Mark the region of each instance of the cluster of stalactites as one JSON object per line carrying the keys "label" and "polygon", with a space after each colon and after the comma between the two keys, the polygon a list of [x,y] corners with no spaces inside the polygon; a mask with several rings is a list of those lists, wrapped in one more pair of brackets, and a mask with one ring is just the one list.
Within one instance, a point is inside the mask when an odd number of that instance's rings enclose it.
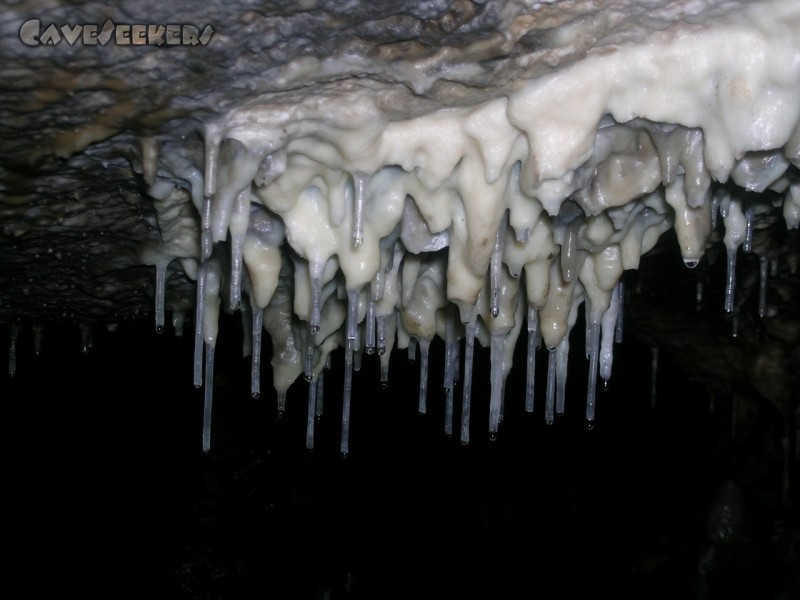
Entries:
{"label": "cluster of stalactites", "polygon": [[[163,330],[165,278],[170,261],[178,256],[186,273],[197,280],[194,383],[205,388],[204,449],[209,449],[214,360],[220,310],[241,311],[248,330],[244,353],[252,356],[252,394],[260,395],[262,333],[267,330],[273,346],[272,370],[279,410],[284,410],[288,388],[302,375],[309,383],[308,447],[313,447],[314,418],[322,413],[322,377],[334,349],[345,349],[341,451],[347,454],[353,371],[358,371],[363,353],[380,355],[382,384],[388,383],[389,354],[395,347],[420,356],[419,411],[426,412],[428,351],[435,335],[445,341],[446,432],[453,433],[454,381],[462,379],[461,441],[468,443],[474,342],[490,349],[491,396],[488,430],[496,436],[503,413],[505,383],[523,324],[528,330],[526,410],[533,410],[536,352],[542,340],[549,354],[545,406],[547,423],[564,410],[570,331],[584,305],[589,382],[585,408],[587,423],[594,421],[596,381],[610,379],[614,340],[621,340],[622,273],[638,267],[640,259],[667,229],[674,226],[686,266],[697,265],[720,216],[724,224],[729,273],[724,309],[733,312],[737,248],[751,249],[753,222],[760,212],[775,211],[774,200],[755,201],[752,193],[770,190],[781,202],[788,227],[797,227],[800,213],[800,186],[783,151],[750,153],[736,164],[730,185],[714,187],[703,162],[701,130],[639,122],[623,125],[611,122],[597,129],[594,156],[575,172],[576,190],[553,211],[521,190],[521,161],[512,163],[491,183],[465,159],[439,187],[426,186],[419,174],[391,164],[371,174],[330,168],[306,157],[281,150],[262,158],[234,139],[207,147],[206,176],[183,163],[190,190],[150,176],[165,242],[151,252],[156,266],[156,328]],[[191,216],[193,204],[202,215],[199,231]],[[152,164],[154,148],[143,144],[145,158]],[[275,187],[286,193],[276,201]]]}

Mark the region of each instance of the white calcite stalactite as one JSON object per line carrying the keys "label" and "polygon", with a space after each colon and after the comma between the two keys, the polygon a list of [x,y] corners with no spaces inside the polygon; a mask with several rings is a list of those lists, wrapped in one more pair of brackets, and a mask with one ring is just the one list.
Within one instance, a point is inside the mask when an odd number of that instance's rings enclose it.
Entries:
{"label": "white calcite stalactite", "polygon": [[206,263],[205,276],[205,293],[204,312],[202,316],[202,326],[205,356],[204,375],[204,399],[202,448],[204,452],[209,452],[211,447],[211,429],[214,383],[215,350],[218,333],[220,305],[220,293],[222,282],[222,272],[218,259],[212,256]]}
{"label": "white calcite stalactite", "polygon": [[[496,435],[504,413],[505,385],[522,321],[527,323],[525,411],[534,411],[536,357],[541,340],[548,351],[545,422],[566,410],[568,352],[579,305],[585,303],[588,374],[586,420],[595,419],[597,379],[610,380],[614,343],[622,343],[625,290],[621,278],[672,228],[685,266],[696,267],[717,235],[718,215],[723,219],[727,274],[724,307],[737,327],[736,264],[739,246],[750,252],[764,194],[771,193],[790,230],[800,224],[800,62],[800,12],[792,2],[651,2],[645,12],[628,3],[594,3],[591,19],[574,18],[575,2],[505,3],[501,52],[490,35],[466,46],[469,60],[453,60],[464,49],[446,45],[440,54],[386,62],[367,39],[323,60],[304,55],[273,67],[249,89],[221,91],[200,114],[203,144],[157,134],[138,137],[135,152],[162,238],[143,254],[145,264],[156,265],[155,322],[163,330],[166,277],[182,269],[196,284],[194,385],[205,386],[210,420],[214,352],[220,300],[231,310],[252,310],[251,394],[261,394],[260,361],[263,329],[271,336],[273,383],[280,413],[285,409],[288,389],[301,374],[309,381],[307,445],[313,446],[313,417],[322,414],[322,373],[333,351],[343,350],[345,359],[341,449],[347,455],[354,372],[376,352],[380,358],[380,385],[388,386],[390,354],[396,347],[420,363],[419,411],[427,411],[429,350],[436,335],[445,338],[445,432],[452,433],[454,391],[463,347],[461,442],[469,443],[476,340],[490,347],[488,431]],[[767,258],[760,257],[759,316],[766,316]],[[542,43],[535,51],[513,42],[533,35]]]}
{"label": "white calcite stalactite", "polygon": [[622,327],[621,322],[624,291],[624,281],[619,281],[613,290],[608,309],[604,312],[601,322],[601,336],[600,343],[598,373],[605,386],[611,378],[613,362],[613,348],[615,343],[622,343]]}
{"label": "white calcite stalactite", "polygon": [[743,211],[741,200],[728,195],[722,202],[720,208],[725,228],[724,242],[726,250],[727,262],[727,268],[724,309],[726,313],[733,313],[735,306],[736,272],[737,255],[739,247],[743,244],[746,238],[747,220]]}

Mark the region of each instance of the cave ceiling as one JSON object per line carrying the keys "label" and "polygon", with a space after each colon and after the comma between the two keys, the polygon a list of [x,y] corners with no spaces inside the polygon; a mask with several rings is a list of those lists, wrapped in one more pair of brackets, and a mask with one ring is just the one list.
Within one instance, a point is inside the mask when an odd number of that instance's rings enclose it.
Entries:
{"label": "cave ceiling", "polygon": [[[743,384],[787,413],[796,409],[800,340],[797,215],[800,210],[800,45],[797,36],[800,13],[791,2],[749,3],[786,12],[782,17],[753,19],[752,28],[739,29],[746,3],[566,0],[559,2],[432,0],[425,2],[292,1],[148,2],[3,2],[0,23],[0,320],[12,335],[56,323],[107,328],[124,321],[153,321],[156,288],[155,263],[174,258],[166,284],[165,311],[194,318],[196,267],[204,256],[201,213],[208,190],[208,139],[236,139],[260,160],[282,160],[281,148],[290,148],[290,155],[331,156],[325,169],[366,170],[387,156],[408,172],[431,166],[439,145],[423,165],[413,152],[395,156],[379,143],[385,131],[449,115],[481,150],[489,180],[520,144],[529,144],[532,157],[518,175],[554,222],[572,222],[562,206],[578,206],[591,219],[609,210],[591,185],[629,163],[600,160],[631,135],[670,136],[675,127],[706,136],[706,163],[700,174],[682,164],[676,177],[699,181],[700,194],[735,193],[753,220],[749,252],[740,249],[734,305],[725,311],[726,259],[723,214],[694,248],[669,213],[635,269],[626,269],[628,317],[647,343],[671,349],[697,379],[718,393]],[[658,183],[629,195],[631,205],[676,181],[662,153]],[[729,96],[713,108],[701,107],[705,85],[723,87]],[[510,123],[528,135],[508,145],[501,136]],[[225,218],[210,226],[217,247],[226,242]],[[545,123],[553,108],[538,108],[547,99],[562,109],[550,130]],[[759,275],[766,268],[771,279],[760,305]],[[723,44],[714,37],[717,21],[734,37]],[[592,148],[581,146],[585,119],[591,122]],[[724,137],[731,159],[707,149]],[[712,67],[721,47],[741,53]],[[674,54],[643,66],[661,45]],[[442,174],[429,174],[422,184],[438,190]],[[635,157],[647,140],[617,156]],[[640,100],[637,89],[664,98]],[[604,90],[603,104],[597,104],[593,87]],[[508,116],[493,121],[498,104]],[[585,90],[575,83],[585,70]],[[610,64],[605,76],[593,70]],[[785,29],[765,31],[783,21]],[[711,71],[721,78],[708,84]]]}

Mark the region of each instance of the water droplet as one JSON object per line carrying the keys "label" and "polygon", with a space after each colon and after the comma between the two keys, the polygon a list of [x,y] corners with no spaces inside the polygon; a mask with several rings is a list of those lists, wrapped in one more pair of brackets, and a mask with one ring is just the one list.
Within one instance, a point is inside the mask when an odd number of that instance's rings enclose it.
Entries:
{"label": "water droplet", "polygon": [[564,412],[562,411],[557,411],[555,414],[557,418],[560,418],[564,416]]}
{"label": "water droplet", "polygon": [[553,425],[554,422],[553,419],[548,419],[544,422],[549,426]]}
{"label": "water droplet", "polygon": [[464,446],[468,446],[469,444],[468,440],[461,439],[461,445]]}
{"label": "water droplet", "polygon": [[314,335],[318,334],[320,330],[320,326],[318,325],[313,325],[311,326],[310,327],[310,332],[313,336]]}
{"label": "water droplet", "polygon": [[260,395],[260,393],[258,392],[254,392],[250,394],[253,399],[259,399]]}
{"label": "water droplet", "polygon": [[202,386],[202,384],[200,383],[195,383],[195,387],[196,389],[200,389]]}
{"label": "water droplet", "polygon": [[492,308],[491,311],[491,315],[493,318],[497,318],[499,314],[499,308]]}
{"label": "water droplet", "polygon": [[691,269],[695,268],[699,263],[699,260],[695,259],[684,259],[684,262],[685,266]]}
{"label": "water droplet", "polygon": [[343,459],[347,459],[349,455],[349,453],[347,452],[340,452],[340,457]]}
{"label": "water droplet", "polygon": [[311,373],[306,373],[304,374],[304,378],[308,383],[312,382],[313,378],[313,372]]}
{"label": "water droplet", "polygon": [[164,331],[164,327],[162,326],[157,326],[156,329],[156,333],[158,334],[162,334]]}
{"label": "water droplet", "polygon": [[286,414],[285,411],[279,410],[277,413],[277,417],[279,420],[283,420],[284,419]]}
{"label": "water droplet", "polygon": [[375,347],[371,346],[367,346],[366,349],[366,353],[369,355],[373,355],[375,352]]}
{"label": "water droplet", "polygon": [[320,415],[315,415],[315,423],[318,424],[322,422],[322,416]]}
{"label": "water droplet", "polygon": [[605,379],[603,381],[603,390],[607,391],[609,386],[609,380]]}
{"label": "water droplet", "polygon": [[585,424],[586,429],[589,431],[593,430],[594,428],[594,421],[591,420],[587,420]]}
{"label": "water droplet", "polygon": [[378,355],[382,356],[383,355],[385,354],[386,348],[382,346],[383,347],[378,347]]}
{"label": "water droplet", "polygon": [[389,385],[388,381],[381,381],[380,386],[381,384],[381,388],[385,390],[386,389],[390,386]]}
{"label": "water droplet", "polygon": [[497,440],[498,439],[498,435],[497,432],[489,432],[489,440],[493,442]]}

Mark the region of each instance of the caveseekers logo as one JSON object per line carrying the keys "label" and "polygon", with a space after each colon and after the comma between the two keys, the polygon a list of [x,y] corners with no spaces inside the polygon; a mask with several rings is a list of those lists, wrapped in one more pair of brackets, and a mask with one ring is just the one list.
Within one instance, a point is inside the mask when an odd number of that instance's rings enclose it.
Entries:
{"label": "caveseekers logo", "polygon": [[115,24],[110,18],[101,27],[95,24],[61,25],[51,24],[43,28],[40,19],[30,19],[22,24],[19,31],[20,41],[29,46],[55,46],[63,42],[71,46],[77,43],[84,45],[106,45],[113,41],[117,45],[181,45],[185,46],[208,45],[215,30],[208,24],[201,30],[194,25],[184,24]]}

